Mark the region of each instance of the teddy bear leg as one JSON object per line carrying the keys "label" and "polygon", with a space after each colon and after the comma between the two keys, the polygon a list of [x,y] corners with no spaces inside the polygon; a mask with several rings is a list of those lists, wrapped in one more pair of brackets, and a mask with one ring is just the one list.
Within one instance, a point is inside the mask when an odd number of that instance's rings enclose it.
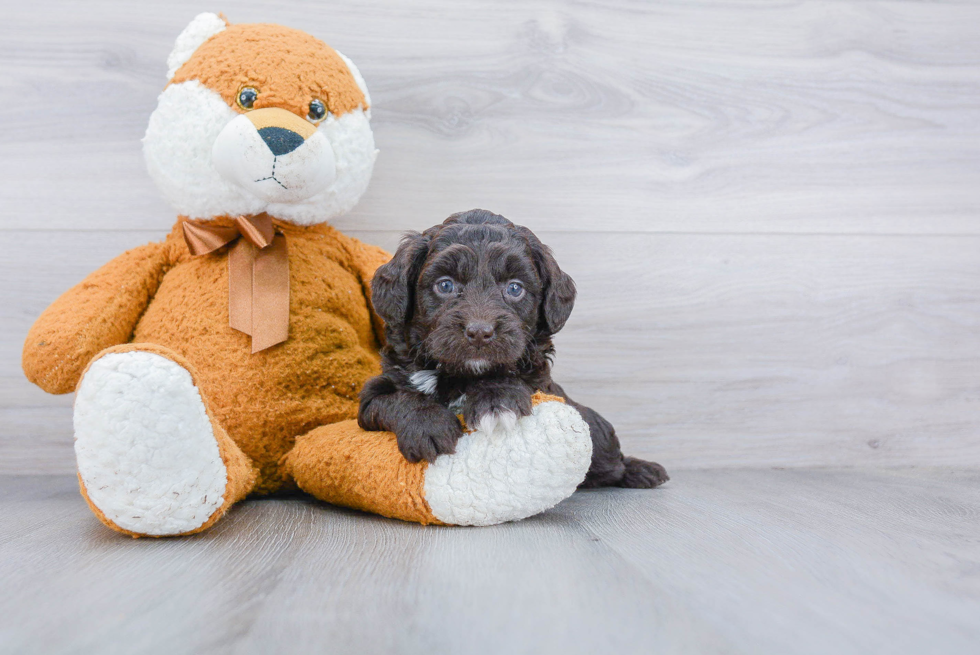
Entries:
{"label": "teddy bear leg", "polygon": [[464,433],[454,453],[439,456],[434,463],[410,463],[400,454],[395,437],[391,432],[371,432],[360,429],[355,421],[346,421],[317,428],[299,438],[284,462],[300,489],[324,501],[409,521],[453,525],[489,525],[522,519],[547,510],[572,494],[584,479],[591,463],[592,445],[587,424],[576,410],[555,397],[536,394],[532,414],[519,420],[512,431],[498,429],[489,434],[480,430]]}
{"label": "teddy bear leg", "polygon": [[74,409],[75,447],[81,492],[97,517],[110,528],[134,536],[161,536],[189,534],[202,531],[219,519],[233,503],[245,497],[256,483],[256,469],[212,416],[206,399],[196,384],[193,368],[182,357],[165,348],[150,344],[128,344],[104,350],[89,364],[77,388]]}

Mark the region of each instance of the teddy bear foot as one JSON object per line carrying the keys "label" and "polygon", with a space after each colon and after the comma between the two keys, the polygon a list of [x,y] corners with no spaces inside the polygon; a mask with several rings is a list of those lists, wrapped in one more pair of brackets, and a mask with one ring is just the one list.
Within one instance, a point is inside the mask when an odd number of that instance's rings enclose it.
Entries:
{"label": "teddy bear foot", "polygon": [[546,397],[539,395],[531,415],[520,419],[513,430],[495,430],[488,434],[482,428],[464,435],[453,454],[438,457],[426,470],[424,494],[433,514],[446,524],[482,526],[523,519],[549,509],[572,494],[585,477],[591,463],[592,445],[588,426],[575,409],[555,399],[539,402]]}
{"label": "teddy bear foot", "polygon": [[155,353],[126,346],[107,350],[90,364],[78,387],[74,409],[75,447],[82,493],[95,513],[110,528],[135,536],[158,536],[186,534],[202,530],[218,519],[232,502],[244,494],[229,484],[229,472],[223,459],[220,441],[230,442],[222,429],[212,419],[190,372],[159,349]]}

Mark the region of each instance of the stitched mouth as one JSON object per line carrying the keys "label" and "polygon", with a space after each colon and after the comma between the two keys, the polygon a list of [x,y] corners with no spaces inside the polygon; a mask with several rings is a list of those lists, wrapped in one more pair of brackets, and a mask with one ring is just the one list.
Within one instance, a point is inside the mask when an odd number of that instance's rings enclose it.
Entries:
{"label": "stitched mouth", "polygon": [[275,182],[284,189],[289,189],[284,184],[275,177],[275,169],[278,157],[274,156],[271,174],[268,177],[260,178],[253,181],[258,182],[265,181],[270,179]]}

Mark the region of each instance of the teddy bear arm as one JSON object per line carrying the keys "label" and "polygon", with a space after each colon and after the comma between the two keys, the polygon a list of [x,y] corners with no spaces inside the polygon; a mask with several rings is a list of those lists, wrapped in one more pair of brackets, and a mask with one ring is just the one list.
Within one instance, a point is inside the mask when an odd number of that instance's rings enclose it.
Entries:
{"label": "teddy bear arm", "polygon": [[29,331],[25,341],[22,357],[23,370],[29,380],[49,393],[60,394],[73,392],[85,368],[94,356],[105,348],[129,342],[135,327],[156,291],[167,268],[167,252],[164,243],[151,243],[123,253],[91,274],[80,283],[63,294],[43,312]]}

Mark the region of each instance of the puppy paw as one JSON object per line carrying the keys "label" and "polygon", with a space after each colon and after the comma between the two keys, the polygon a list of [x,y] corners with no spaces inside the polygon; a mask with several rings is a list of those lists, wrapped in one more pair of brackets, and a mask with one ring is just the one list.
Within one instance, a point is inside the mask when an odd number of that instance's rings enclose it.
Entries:
{"label": "puppy paw", "polygon": [[462,435],[462,427],[457,417],[447,409],[441,406],[430,406],[417,411],[396,434],[399,450],[407,460],[414,463],[424,460],[432,462],[440,455],[454,453],[457,442]]}
{"label": "puppy paw", "polygon": [[476,427],[485,434],[492,434],[499,426],[506,432],[511,432],[515,429],[519,417],[515,412],[506,410],[498,412],[489,412],[481,417]]}
{"label": "puppy paw", "polygon": [[625,473],[618,486],[629,488],[638,488],[647,489],[657,487],[669,480],[669,476],[663,466],[654,462],[650,462],[632,457],[624,457]]}
{"label": "puppy paw", "polygon": [[518,420],[522,417],[530,415],[532,410],[530,390],[523,386],[511,385],[500,385],[474,391],[468,390],[462,412],[467,425],[489,435],[499,428],[511,433],[516,427]]}

